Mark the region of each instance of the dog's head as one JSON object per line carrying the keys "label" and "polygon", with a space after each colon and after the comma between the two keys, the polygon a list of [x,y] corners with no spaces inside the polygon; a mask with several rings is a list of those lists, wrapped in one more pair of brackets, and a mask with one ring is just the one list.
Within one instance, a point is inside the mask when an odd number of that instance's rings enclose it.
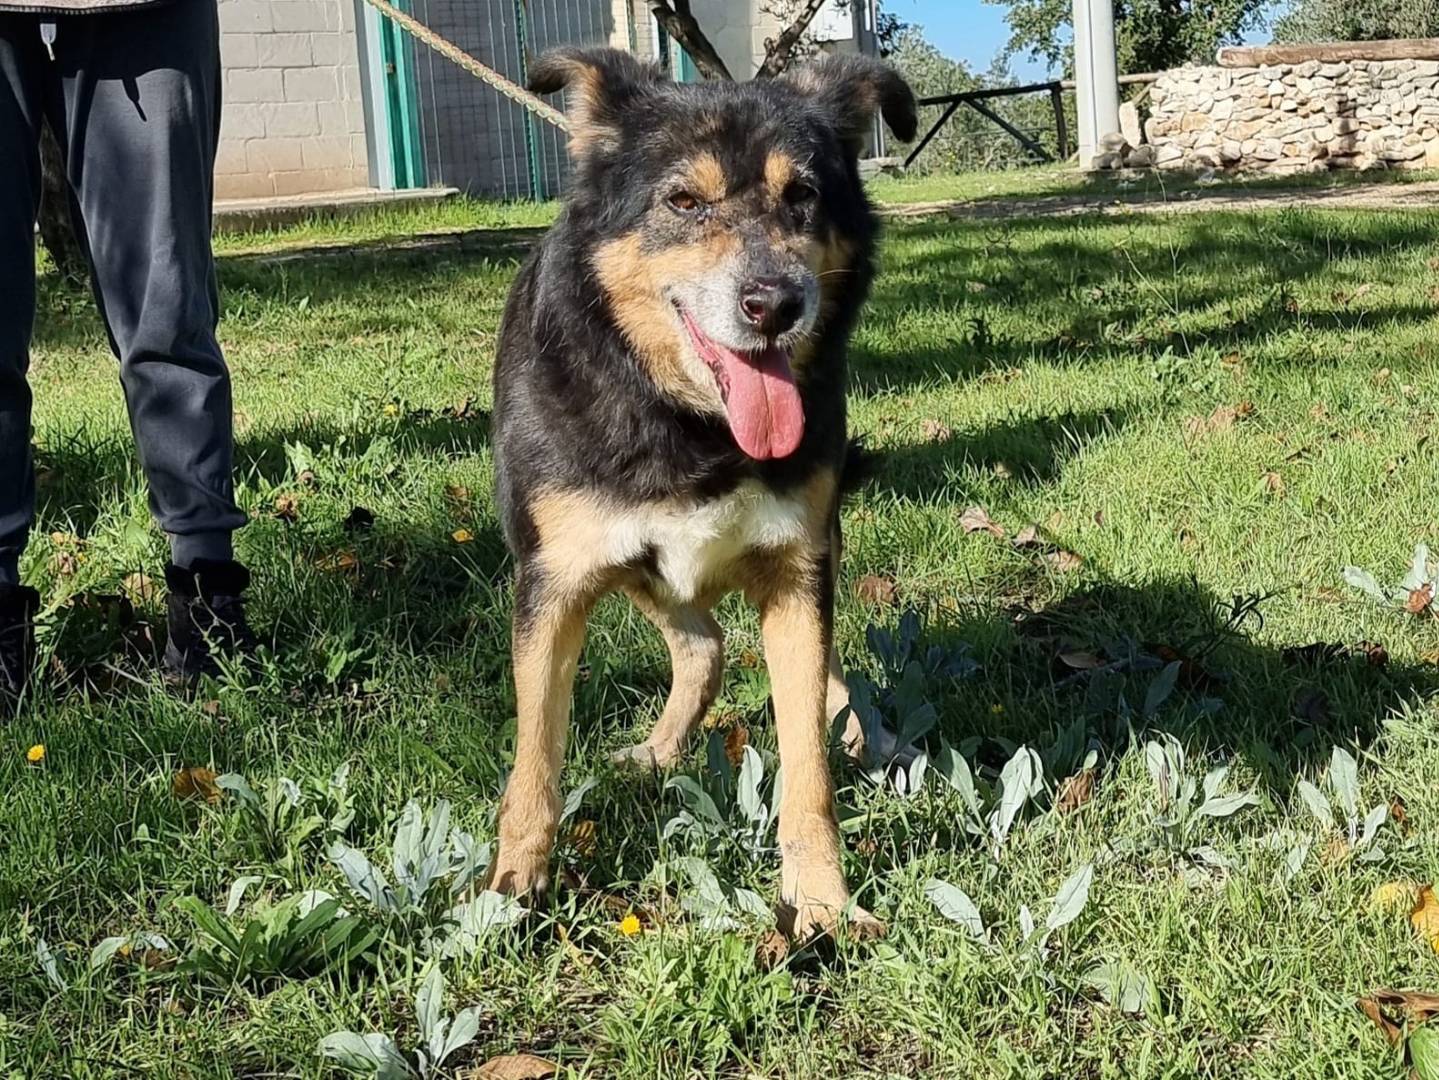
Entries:
{"label": "dog's head", "polygon": [[594,276],[622,333],[661,391],[692,409],[725,417],[740,449],[757,460],[787,457],[801,444],[805,418],[798,386],[817,357],[812,343],[844,298],[859,299],[849,279],[868,258],[872,223],[855,164],[879,114],[901,139],[913,138],[916,122],[914,97],[893,69],[868,57],[833,57],[777,79],[744,83],[675,84],[622,51],[560,50],[543,56],[532,70],[531,89],[546,93],[568,87],[576,181],[569,214],[586,236]]}

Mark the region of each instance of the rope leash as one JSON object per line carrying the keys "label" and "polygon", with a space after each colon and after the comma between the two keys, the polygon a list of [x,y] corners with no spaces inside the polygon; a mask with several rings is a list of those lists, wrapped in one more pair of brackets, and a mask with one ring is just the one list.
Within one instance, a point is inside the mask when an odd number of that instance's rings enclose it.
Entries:
{"label": "rope leash", "polygon": [[430,48],[450,60],[506,97],[520,105],[541,119],[566,132],[570,131],[570,124],[564,114],[497,71],[483,64],[409,15],[384,0],[365,0],[373,7]]}

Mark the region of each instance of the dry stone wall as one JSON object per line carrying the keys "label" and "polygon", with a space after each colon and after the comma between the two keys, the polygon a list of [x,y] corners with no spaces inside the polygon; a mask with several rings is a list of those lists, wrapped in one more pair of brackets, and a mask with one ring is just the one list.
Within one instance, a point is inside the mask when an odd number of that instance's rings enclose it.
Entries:
{"label": "dry stone wall", "polygon": [[1305,62],[1300,64],[1241,68],[1187,66],[1166,72],[1152,85],[1144,131],[1148,147],[1123,147],[1124,163],[1181,169],[1290,173],[1334,168],[1439,167],[1439,60],[1393,60],[1389,61]]}

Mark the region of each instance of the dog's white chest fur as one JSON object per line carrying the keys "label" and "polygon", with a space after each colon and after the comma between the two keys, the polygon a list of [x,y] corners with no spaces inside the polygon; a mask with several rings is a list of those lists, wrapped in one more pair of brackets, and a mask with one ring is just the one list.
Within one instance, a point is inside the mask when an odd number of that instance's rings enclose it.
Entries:
{"label": "dog's white chest fur", "polygon": [[801,541],[805,535],[806,508],[799,498],[778,496],[756,483],[746,483],[727,495],[695,506],[656,505],[637,508],[617,518],[613,524],[614,562],[629,562],[653,550],[659,577],[677,601],[691,601],[707,586],[722,585],[726,570],[748,550],[783,547]]}

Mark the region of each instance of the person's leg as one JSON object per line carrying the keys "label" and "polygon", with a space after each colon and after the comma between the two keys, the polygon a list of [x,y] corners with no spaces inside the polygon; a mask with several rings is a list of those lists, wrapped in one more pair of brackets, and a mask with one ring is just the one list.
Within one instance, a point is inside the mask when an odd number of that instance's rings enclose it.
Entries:
{"label": "person's leg", "polygon": [[0,266],[0,397],[0,587],[18,585],[18,561],[27,541],[34,514],[34,485],[31,458],[31,396],[26,377],[35,309],[34,227],[41,191],[38,135],[42,112],[42,73],[37,65],[44,56],[36,17],[0,14],[0,163]]}
{"label": "person's leg", "polygon": [[214,0],[189,0],[159,9],[58,18],[54,52],[64,88],[62,144],[94,271],[95,293],[121,365],[121,377],[154,515],[171,540],[174,564],[184,570],[232,560],[231,532],[246,521],[233,499],[232,401],[229,377],[215,334],[218,306],[210,233],[213,174],[220,108],[218,29]]}

